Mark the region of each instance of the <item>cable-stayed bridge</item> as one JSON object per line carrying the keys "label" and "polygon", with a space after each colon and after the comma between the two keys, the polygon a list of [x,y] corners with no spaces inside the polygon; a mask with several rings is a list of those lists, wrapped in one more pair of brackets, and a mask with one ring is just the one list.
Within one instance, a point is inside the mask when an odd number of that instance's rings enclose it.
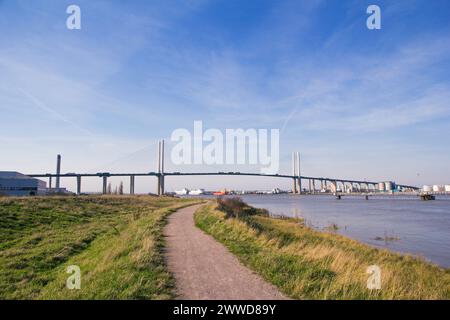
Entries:
{"label": "cable-stayed bridge", "polygon": [[[309,193],[315,193],[320,190],[329,189],[333,192],[374,192],[378,190],[379,182],[326,177],[319,177],[305,176],[300,174],[300,156],[298,152],[292,153],[292,174],[269,174],[242,172],[166,172],[164,169],[164,140],[161,140],[158,146],[157,170],[155,172],[139,173],[126,172],[124,173],[111,173],[107,172],[89,173],[61,173],[61,156],[57,155],[57,168],[56,173],[34,174],[28,174],[28,176],[36,178],[48,178],[49,184],[49,188],[51,188],[54,177],[56,190],[60,188],[60,178],[75,178],[77,183],[77,194],[82,194],[82,177],[97,177],[103,179],[103,194],[107,193],[108,178],[113,177],[128,177],[130,185],[129,189],[131,194],[135,194],[135,177],[155,177],[157,181],[157,194],[161,195],[165,193],[165,177],[190,176],[246,176],[267,177],[287,179],[291,179],[293,183],[292,191],[294,194]],[[397,190],[408,191],[416,191],[420,188],[413,186],[396,184]]]}

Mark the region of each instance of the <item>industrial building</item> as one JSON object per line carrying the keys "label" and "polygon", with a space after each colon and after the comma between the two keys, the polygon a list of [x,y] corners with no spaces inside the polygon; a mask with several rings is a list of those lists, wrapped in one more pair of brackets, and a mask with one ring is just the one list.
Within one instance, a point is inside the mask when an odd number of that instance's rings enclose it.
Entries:
{"label": "industrial building", "polygon": [[9,196],[32,196],[44,194],[46,193],[46,182],[24,175],[18,172],[4,171],[0,171],[0,195]]}
{"label": "industrial building", "polygon": [[395,182],[391,181],[387,181],[383,182],[379,182],[378,185],[378,191],[383,192],[389,192],[398,191],[401,189],[399,188],[398,188]]}
{"label": "industrial building", "polygon": [[421,190],[422,192],[429,193],[450,193],[450,185],[446,184],[448,185],[424,185]]}

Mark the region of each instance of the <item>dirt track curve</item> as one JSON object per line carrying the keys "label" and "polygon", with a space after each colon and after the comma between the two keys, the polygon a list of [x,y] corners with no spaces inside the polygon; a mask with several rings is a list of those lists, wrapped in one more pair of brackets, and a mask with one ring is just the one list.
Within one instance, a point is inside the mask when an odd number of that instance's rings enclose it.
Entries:
{"label": "dirt track curve", "polygon": [[193,215],[199,205],[181,209],[171,215],[164,231],[166,238],[167,249],[166,256],[169,269],[175,276],[178,294],[178,298],[183,299],[215,300],[220,299],[236,300],[241,299],[249,300],[264,299],[271,300],[286,299],[274,286],[266,282],[260,277],[241,264],[236,257],[232,254],[222,245],[196,227],[194,223]]}

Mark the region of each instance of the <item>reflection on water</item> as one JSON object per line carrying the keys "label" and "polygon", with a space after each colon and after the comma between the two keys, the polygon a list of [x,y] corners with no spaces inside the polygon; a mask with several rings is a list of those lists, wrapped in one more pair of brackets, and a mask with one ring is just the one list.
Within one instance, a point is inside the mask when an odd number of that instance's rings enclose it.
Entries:
{"label": "reflection on water", "polygon": [[361,197],[345,197],[341,200],[337,200],[332,196],[305,196],[283,195],[246,195],[242,197],[245,201],[254,206],[268,209],[273,214],[301,218],[305,219],[307,225],[319,229],[328,229],[375,246],[421,256],[444,267],[450,267],[450,197],[445,196],[439,197],[434,201],[422,201],[415,197],[376,197],[365,200]]}

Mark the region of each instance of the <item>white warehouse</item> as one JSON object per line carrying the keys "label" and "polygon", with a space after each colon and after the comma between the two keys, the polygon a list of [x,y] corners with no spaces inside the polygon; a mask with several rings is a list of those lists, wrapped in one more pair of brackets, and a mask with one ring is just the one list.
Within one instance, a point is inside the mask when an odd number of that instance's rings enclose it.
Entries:
{"label": "white warehouse", "polygon": [[46,190],[46,182],[24,175],[18,172],[4,171],[0,171],[0,195],[11,196],[33,196],[43,194],[45,194]]}

